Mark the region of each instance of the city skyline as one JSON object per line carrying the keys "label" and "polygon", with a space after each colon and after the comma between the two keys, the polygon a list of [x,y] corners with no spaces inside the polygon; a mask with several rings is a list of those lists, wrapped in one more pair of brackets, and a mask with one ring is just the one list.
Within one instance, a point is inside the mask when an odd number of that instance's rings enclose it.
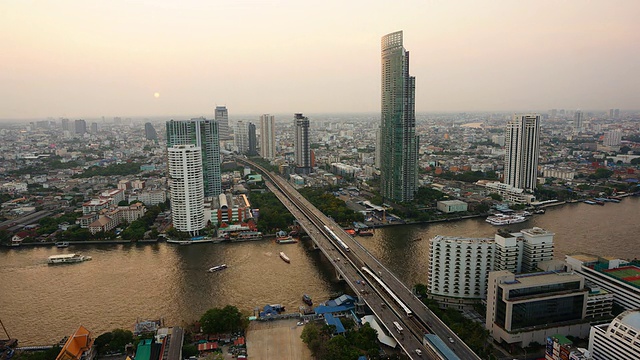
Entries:
{"label": "city skyline", "polygon": [[[637,108],[640,87],[629,74],[637,72],[638,47],[630,46],[639,40],[633,15],[640,10],[640,3],[632,1],[590,3],[541,1],[476,3],[470,2],[442,3],[408,2],[388,7],[383,4],[327,2],[313,7],[302,3],[283,1],[264,4],[242,1],[216,4],[192,0],[178,5],[168,1],[129,3],[114,3],[68,1],[54,4],[41,1],[8,3],[0,17],[0,45],[11,50],[0,58],[4,71],[0,76],[0,95],[3,99],[0,119],[31,119],[49,117],[87,118],[119,116],[160,116],[194,114],[209,117],[217,105],[225,104],[236,114],[290,113],[375,112],[380,103],[377,39],[387,33],[403,29],[413,49],[412,73],[419,79],[416,106],[417,112],[480,111],[512,111],[525,112],[556,108],[579,109]],[[305,17],[305,28],[290,30],[290,18]],[[264,17],[270,19],[268,27],[262,26]],[[323,18],[333,18],[330,27]]]}

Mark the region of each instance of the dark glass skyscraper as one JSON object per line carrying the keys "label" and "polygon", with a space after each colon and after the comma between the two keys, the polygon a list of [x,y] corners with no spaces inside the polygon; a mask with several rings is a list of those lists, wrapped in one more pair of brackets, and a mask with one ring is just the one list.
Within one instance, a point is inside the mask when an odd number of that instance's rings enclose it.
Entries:
{"label": "dark glass skyscraper", "polygon": [[382,36],[381,45],[382,72],[381,81],[381,115],[380,136],[378,145],[380,149],[381,195],[385,198],[400,202],[404,202],[413,200],[417,187],[417,156],[419,145],[419,138],[415,134],[415,77],[409,75],[409,52],[404,50],[402,30]]}
{"label": "dark glass skyscraper", "polygon": [[171,120],[166,123],[166,131],[167,147],[169,148],[175,145],[185,145],[192,144],[200,148],[202,153],[202,167],[204,186],[204,196],[209,197],[218,196],[222,191],[221,187],[220,156],[220,146],[218,128],[218,123],[213,120],[208,120],[204,118],[196,118],[191,120],[179,121]]}
{"label": "dark glass skyscraper", "polygon": [[301,113],[296,113],[294,116],[295,138],[295,159],[298,173],[307,174],[311,173],[311,155],[309,137],[309,119]]}
{"label": "dark glass skyscraper", "polygon": [[145,136],[146,140],[154,140],[157,142],[158,139],[156,130],[150,122],[146,122],[145,125]]}
{"label": "dark glass skyscraper", "polygon": [[257,141],[256,128],[255,124],[254,124],[250,122],[248,125],[248,155],[253,156],[257,155]]}

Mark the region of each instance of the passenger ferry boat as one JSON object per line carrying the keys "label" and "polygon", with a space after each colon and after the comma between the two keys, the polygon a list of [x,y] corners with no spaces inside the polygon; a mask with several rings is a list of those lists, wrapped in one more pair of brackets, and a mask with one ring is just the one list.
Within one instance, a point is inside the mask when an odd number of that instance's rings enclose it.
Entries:
{"label": "passenger ferry boat", "polygon": [[497,214],[492,216],[487,217],[486,222],[487,222],[495,226],[509,225],[523,222],[527,220],[526,216],[518,215],[513,215]]}
{"label": "passenger ferry boat", "polygon": [[48,264],[54,265],[59,264],[76,263],[91,260],[92,257],[73,253],[71,254],[53,255],[48,258]]}
{"label": "passenger ferry boat", "polygon": [[279,255],[281,259],[287,263],[290,263],[290,260],[284,252],[280,252]]}
{"label": "passenger ferry boat", "polygon": [[227,268],[227,265],[225,264],[220,264],[222,265],[215,266],[208,269],[208,272],[211,273],[219,271]]}

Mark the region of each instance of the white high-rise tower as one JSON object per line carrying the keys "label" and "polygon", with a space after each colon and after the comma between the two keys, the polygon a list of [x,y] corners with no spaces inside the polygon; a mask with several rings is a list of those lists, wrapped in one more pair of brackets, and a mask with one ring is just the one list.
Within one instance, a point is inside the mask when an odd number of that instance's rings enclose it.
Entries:
{"label": "white high-rise tower", "polygon": [[179,231],[188,232],[193,236],[197,235],[206,226],[204,215],[204,195],[203,170],[201,148],[191,144],[186,145],[174,145],[168,149],[169,180],[171,195],[171,205],[173,224],[174,228]]}
{"label": "white high-rise tower", "polygon": [[239,154],[244,154],[248,153],[249,147],[249,137],[248,124],[247,124],[240,120],[236,124],[234,128],[234,143],[236,150]]}
{"label": "white high-rise tower", "polygon": [[264,158],[272,161],[275,157],[275,120],[273,115],[265,114],[260,116],[261,129],[260,150],[260,155]]}
{"label": "white high-rise tower", "polygon": [[526,115],[514,115],[513,120],[507,123],[505,135],[505,149],[504,182],[505,183],[514,187],[532,191],[536,188],[537,178],[537,170],[539,154],[539,136],[540,116],[537,114],[528,114]]}

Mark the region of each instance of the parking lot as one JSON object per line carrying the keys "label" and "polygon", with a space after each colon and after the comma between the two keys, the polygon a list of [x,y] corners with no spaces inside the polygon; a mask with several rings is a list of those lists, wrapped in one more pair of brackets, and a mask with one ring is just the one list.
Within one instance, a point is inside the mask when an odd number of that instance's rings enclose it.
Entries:
{"label": "parking lot", "polygon": [[288,320],[266,321],[268,322],[252,321],[246,333],[247,345],[247,354],[249,359],[311,359],[311,353],[300,337],[304,327],[297,325],[297,319],[288,319]]}

